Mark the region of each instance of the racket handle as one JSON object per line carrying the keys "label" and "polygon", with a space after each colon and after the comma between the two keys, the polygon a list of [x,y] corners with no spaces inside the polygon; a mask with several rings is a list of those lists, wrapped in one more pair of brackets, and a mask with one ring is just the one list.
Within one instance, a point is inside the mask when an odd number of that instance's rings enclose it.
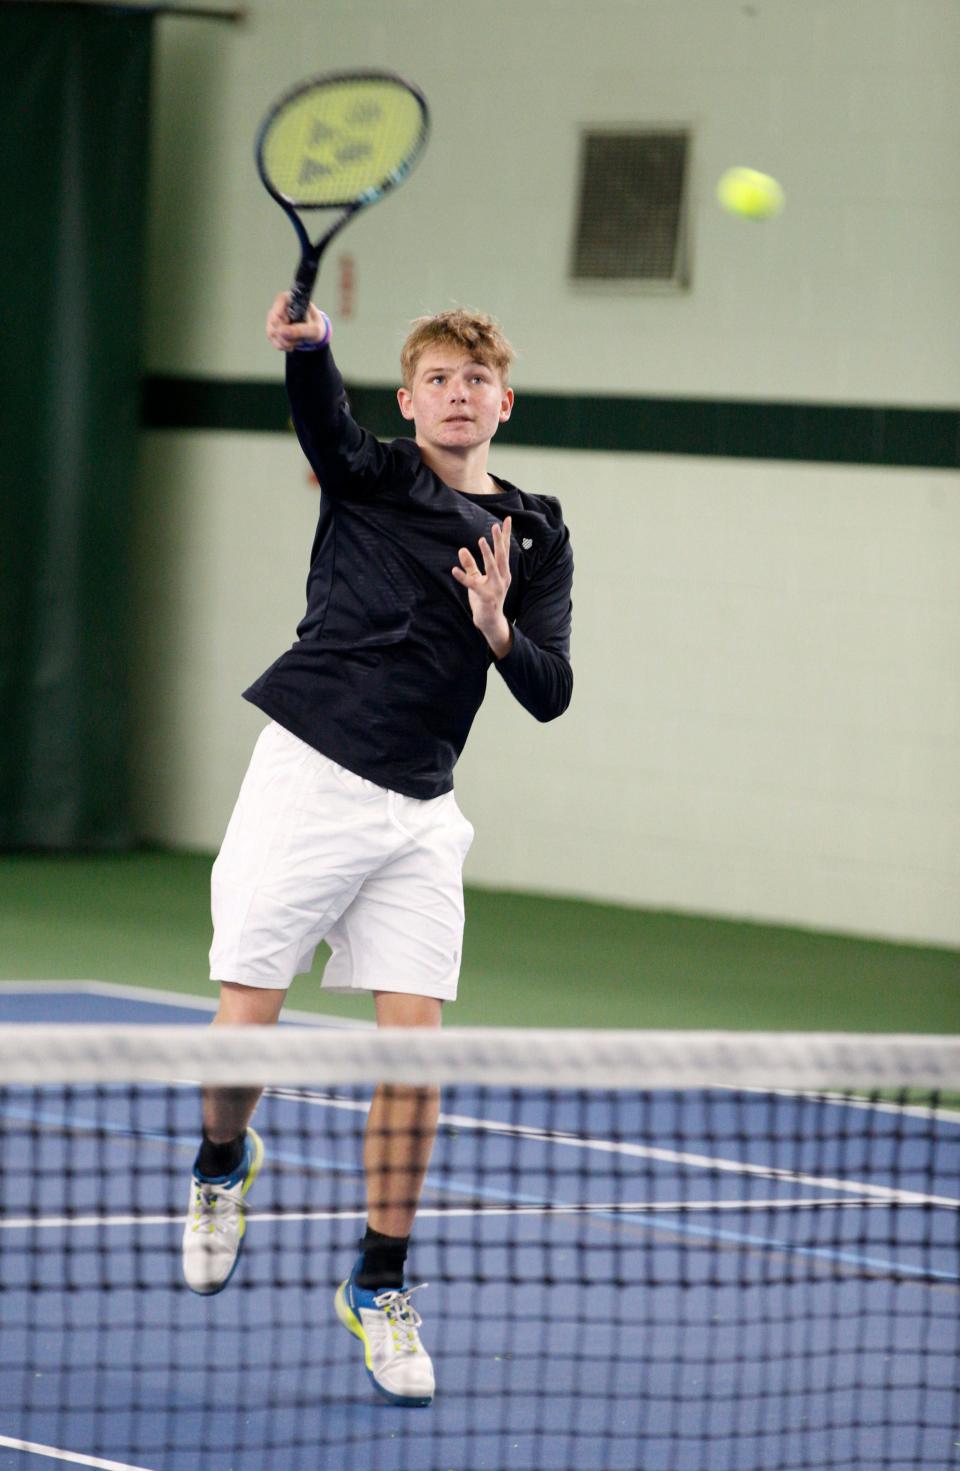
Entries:
{"label": "racket handle", "polygon": [[318,269],[318,263],[302,258],[291,291],[287,311],[288,321],[292,323],[302,322],[306,317]]}

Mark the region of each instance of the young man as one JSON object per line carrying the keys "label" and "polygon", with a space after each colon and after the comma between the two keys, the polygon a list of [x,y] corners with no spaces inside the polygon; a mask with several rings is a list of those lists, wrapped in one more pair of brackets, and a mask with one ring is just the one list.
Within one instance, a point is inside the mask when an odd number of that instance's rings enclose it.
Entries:
{"label": "young man", "polygon": [[[542,722],[562,714],[572,695],[569,649],[572,554],[558,502],[526,493],[488,473],[489,443],[514,406],[508,378],[513,351],[493,319],[459,310],[417,320],[404,346],[398,403],[416,436],[383,443],[354,423],[330,348],[331,323],[315,306],[303,323],[290,324],[283,293],[267,315],[267,337],[283,353],[295,431],[321,485],[320,513],[297,640],[245,693],[272,721],[260,736],[213,872],[211,978],[221,985],[217,1024],[273,1024],[294,975],[309,971],[317,944],[325,938],[333,951],[321,984],[330,990],[373,992],[377,1022],[382,1027],[440,1027],[442,1004],[456,997],[463,926],[462,864],[474,833],[454,799],[452,772],[484,694],[491,663],[520,703]],[[334,1300],[338,1318],[363,1344],[367,1370],[379,1391],[396,1404],[428,1404],[435,1393],[433,1366],[418,1337],[421,1320],[404,1285],[404,1261],[436,1129],[440,1098],[436,1088],[377,1088],[369,1113],[364,1150],[368,1220],[358,1259]],[[243,1201],[263,1162],[263,1145],[249,1123],[261,1090],[207,1088],[203,1100],[203,1139],[195,1165],[182,1251],[186,1281],[199,1294],[214,1294],[228,1284],[245,1232]]]}

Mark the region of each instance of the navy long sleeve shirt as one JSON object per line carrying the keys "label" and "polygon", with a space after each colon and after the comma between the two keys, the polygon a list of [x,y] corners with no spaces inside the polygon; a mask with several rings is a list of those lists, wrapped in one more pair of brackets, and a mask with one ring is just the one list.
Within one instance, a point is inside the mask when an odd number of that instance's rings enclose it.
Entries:
{"label": "navy long sleeve shirt", "polygon": [[452,789],[454,768],[484,695],[493,652],[473,623],[466,592],[451,575],[460,546],[468,546],[480,562],[478,543],[497,521],[512,516],[511,580],[504,611],[514,630],[513,648],[495,666],[516,699],[543,722],[563,714],[573,693],[569,651],[573,562],[569,536],[556,498],[525,493],[499,478],[500,494],[473,495],[450,488],[424,464],[417,443],[406,438],[383,443],[352,420],[342,380],[329,348],[287,355],[287,386],[296,433],[321,486],[320,510],[307,583],[307,607],[294,643],[245,693],[245,697],[285,728],[342,766],[382,786],[416,798],[433,798]]}

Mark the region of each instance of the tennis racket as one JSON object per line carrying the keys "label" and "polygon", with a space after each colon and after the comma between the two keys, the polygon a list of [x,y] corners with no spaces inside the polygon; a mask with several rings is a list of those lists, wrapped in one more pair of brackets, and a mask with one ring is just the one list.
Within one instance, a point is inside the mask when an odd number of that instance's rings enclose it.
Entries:
{"label": "tennis racket", "polygon": [[[416,88],[391,72],[359,71],[320,76],[303,82],[276,101],[261,126],[256,141],[256,163],[264,186],[290,217],[300,242],[301,259],[292,288],[288,316],[292,323],[305,319],[322,255],[333,238],[359,211],[376,202],[405,180],[422,153],[428,137],[429,117],[426,101]],[[339,211],[325,232],[312,241],[298,212],[316,210]]]}

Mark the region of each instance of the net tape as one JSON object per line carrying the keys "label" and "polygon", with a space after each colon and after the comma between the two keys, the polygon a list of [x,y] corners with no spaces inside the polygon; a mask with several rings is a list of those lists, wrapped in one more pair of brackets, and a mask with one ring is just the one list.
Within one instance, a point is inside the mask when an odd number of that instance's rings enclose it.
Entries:
{"label": "net tape", "polygon": [[657,1088],[719,1087],[867,1091],[915,1087],[960,1091],[960,1037],[884,1034],[450,1028],[437,1032],[418,1029],[355,1030],[302,1026],[254,1027],[35,1025],[0,1026],[0,1077],[9,1083],[194,1081],[212,1084],[336,1084],[353,1082],[468,1083],[518,1087]]}

